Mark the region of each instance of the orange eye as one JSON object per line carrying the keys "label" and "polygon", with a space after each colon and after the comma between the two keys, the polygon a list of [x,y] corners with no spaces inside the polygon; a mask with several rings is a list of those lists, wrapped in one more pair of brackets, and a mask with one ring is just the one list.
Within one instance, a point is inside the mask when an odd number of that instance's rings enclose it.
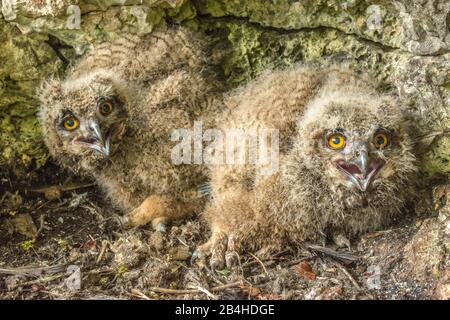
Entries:
{"label": "orange eye", "polygon": [[73,116],[67,116],[63,121],[63,127],[68,131],[72,131],[78,128],[79,126],[79,121]]}
{"label": "orange eye", "polygon": [[339,150],[344,148],[346,143],[346,139],[344,135],[339,133],[334,133],[330,135],[329,135],[327,139],[327,146],[333,150]]}
{"label": "orange eye", "polygon": [[110,114],[113,110],[113,106],[112,102],[108,101],[102,101],[99,105],[99,112],[104,116],[106,116]]}
{"label": "orange eye", "polygon": [[390,141],[389,134],[383,131],[378,131],[374,136],[372,142],[375,147],[379,149],[385,148],[389,143]]}

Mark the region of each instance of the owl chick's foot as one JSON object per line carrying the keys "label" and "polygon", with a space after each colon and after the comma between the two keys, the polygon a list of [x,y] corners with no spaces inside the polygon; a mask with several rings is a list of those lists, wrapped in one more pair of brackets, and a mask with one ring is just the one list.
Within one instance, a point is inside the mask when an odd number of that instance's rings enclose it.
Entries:
{"label": "owl chick's foot", "polygon": [[223,269],[224,267],[231,268],[238,264],[239,260],[239,256],[237,252],[237,247],[233,235],[228,236],[225,232],[220,232],[215,234],[210,238],[208,242],[200,246],[196,249],[192,255],[191,260],[191,264],[195,264],[197,261],[203,264],[207,257],[210,256],[209,262],[210,266],[213,271]]}
{"label": "owl chick's foot", "polygon": [[228,238],[226,234],[224,233],[220,233],[215,236],[211,246],[211,251],[210,266],[213,271],[223,269],[225,266],[225,254],[227,250],[227,246]]}
{"label": "owl chick's foot", "polygon": [[166,217],[160,217],[153,220],[152,221],[152,225],[155,231],[163,233],[166,233],[167,229],[167,224],[169,219]]}
{"label": "owl chick's foot", "polygon": [[116,216],[115,218],[118,223],[122,228],[127,229],[133,228],[129,217],[128,215],[126,216]]}
{"label": "owl chick's foot", "polygon": [[225,254],[225,261],[227,268],[231,268],[237,265],[238,265],[240,258],[238,252],[238,246],[234,236],[232,235],[231,234],[228,238],[228,243],[227,250]]}
{"label": "owl chick's foot", "polygon": [[207,256],[207,253],[202,250],[201,248],[197,248],[193,253],[190,260],[191,264],[192,265],[196,264],[197,261],[199,261],[202,263],[204,262]]}
{"label": "owl chick's foot", "polygon": [[210,249],[211,256],[210,261],[210,266],[213,271],[223,269],[224,267],[231,268],[238,264],[239,258],[237,251],[236,243],[233,235],[228,235],[225,233],[221,232],[212,237]]}

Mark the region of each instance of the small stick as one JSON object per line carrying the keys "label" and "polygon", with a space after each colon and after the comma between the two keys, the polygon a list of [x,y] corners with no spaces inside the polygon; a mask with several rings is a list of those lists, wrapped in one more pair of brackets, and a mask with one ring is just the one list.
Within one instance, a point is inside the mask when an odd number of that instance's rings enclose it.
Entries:
{"label": "small stick", "polygon": [[40,224],[39,228],[36,233],[36,234],[33,239],[32,241],[35,242],[37,239],[39,235],[42,231],[44,227],[44,215],[40,215],[39,220]]}
{"label": "small stick", "polygon": [[146,295],[140,291],[136,289],[131,289],[131,294],[134,296],[139,297],[145,300],[153,300],[150,298]]}
{"label": "small stick", "polygon": [[334,258],[338,260],[339,260],[345,264],[349,264],[354,262],[358,260],[360,258],[357,256],[349,253],[339,252],[336,251],[332,249],[315,245],[308,245],[307,248],[316,252],[318,252]]}
{"label": "small stick", "polygon": [[16,275],[33,276],[37,276],[43,274],[41,273],[54,274],[63,271],[67,266],[69,264],[62,264],[58,265],[43,267],[32,267],[10,268],[0,268],[0,274]]}
{"label": "small stick", "polygon": [[262,267],[264,271],[266,274],[267,275],[269,276],[269,274],[265,266],[261,260],[256,256],[253,254],[249,252],[249,253],[255,260],[259,262],[259,263]]}
{"label": "small stick", "polygon": [[40,204],[38,204],[38,206],[34,209],[38,210],[42,208],[52,201],[53,200],[48,200],[44,202]]}
{"label": "small stick", "polygon": [[237,287],[241,285],[242,285],[242,281],[237,281],[235,282],[219,286],[214,287],[209,291],[214,292],[224,291],[222,290],[229,288]]}
{"label": "small stick", "polygon": [[56,275],[45,278],[41,278],[36,280],[33,280],[25,282],[13,286],[9,289],[13,289],[12,290],[22,286],[26,286],[36,284],[49,282],[57,279],[62,278],[66,276],[65,274],[59,274],[61,275]]}
{"label": "small stick", "polygon": [[361,291],[361,288],[354,278],[352,276],[346,269],[342,264],[335,262],[335,266],[336,264],[348,278],[357,290]]}
{"label": "small stick", "polygon": [[201,291],[202,292],[212,299],[215,300],[216,300],[219,298],[213,294],[205,288],[199,287],[201,286],[195,286],[197,290]]}
{"label": "small stick", "polygon": [[64,185],[60,186],[60,185],[47,186],[35,189],[30,189],[26,190],[29,191],[37,193],[44,193],[50,190],[55,189],[59,191],[60,192],[74,191],[74,190],[86,188],[91,187],[95,185],[95,183],[91,183],[87,184],[76,184]]}
{"label": "small stick", "polygon": [[152,287],[148,290],[158,293],[169,294],[188,294],[199,293],[199,290],[180,289],[172,289],[157,287]]}
{"label": "small stick", "polygon": [[101,250],[96,260],[96,263],[98,263],[102,260],[103,256],[106,251],[108,245],[108,241],[104,240],[103,239],[102,244]]}
{"label": "small stick", "polygon": [[[148,290],[158,293],[171,294],[189,294],[200,293],[203,291],[196,289],[173,289],[157,287],[152,287]],[[211,288],[209,292],[217,292],[222,291],[229,288],[236,287],[237,287],[243,283],[240,281],[236,281],[238,282],[235,282],[219,286]]]}

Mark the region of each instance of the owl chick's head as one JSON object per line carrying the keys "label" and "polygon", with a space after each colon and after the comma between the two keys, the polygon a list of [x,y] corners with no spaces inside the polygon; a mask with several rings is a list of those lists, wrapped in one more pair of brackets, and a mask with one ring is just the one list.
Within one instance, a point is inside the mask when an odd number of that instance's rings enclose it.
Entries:
{"label": "owl chick's head", "polygon": [[102,162],[110,157],[117,147],[125,130],[129,100],[128,89],[123,82],[110,72],[102,70],[97,70],[75,79],[68,79],[64,81],[52,80],[44,83],[40,94],[41,106],[39,114],[45,141],[53,157],[75,170],[93,166]]}
{"label": "owl chick's head", "polygon": [[415,169],[414,160],[412,153],[412,144],[407,132],[404,118],[395,101],[389,97],[379,95],[373,91],[362,88],[348,87],[343,87],[332,91],[325,91],[311,102],[299,123],[299,132],[296,143],[303,164],[318,175],[322,176],[333,191],[344,189],[359,194],[363,193],[367,195],[378,190],[393,190],[407,180]]}

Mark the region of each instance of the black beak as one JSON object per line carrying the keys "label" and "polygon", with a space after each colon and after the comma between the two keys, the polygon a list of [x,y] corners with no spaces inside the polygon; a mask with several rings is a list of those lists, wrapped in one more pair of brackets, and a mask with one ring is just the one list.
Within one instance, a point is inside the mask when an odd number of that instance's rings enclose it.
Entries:
{"label": "black beak", "polygon": [[358,152],[359,155],[353,160],[348,162],[344,160],[340,159],[334,162],[337,168],[349,177],[350,181],[351,181],[363,192],[367,190],[369,186],[373,179],[385,163],[385,161],[381,159],[375,159],[369,156],[368,152],[366,150],[362,150]]}
{"label": "black beak", "polygon": [[99,152],[103,154],[107,159],[110,154],[110,136],[108,133],[105,137],[102,133],[97,121],[93,120],[89,120],[88,125],[87,123],[87,128],[90,133],[88,137],[82,137],[77,139],[77,142],[84,144],[90,148]]}

